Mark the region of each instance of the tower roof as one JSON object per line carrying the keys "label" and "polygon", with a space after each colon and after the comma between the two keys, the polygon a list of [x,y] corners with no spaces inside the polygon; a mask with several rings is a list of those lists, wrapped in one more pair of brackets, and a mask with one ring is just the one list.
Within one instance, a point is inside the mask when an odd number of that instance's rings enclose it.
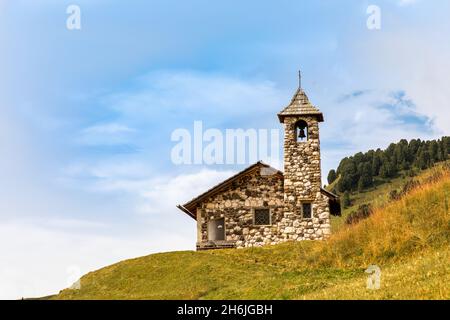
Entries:
{"label": "tower roof", "polygon": [[322,112],[317,108],[311,104],[306,94],[303,89],[299,87],[293,97],[289,105],[282,110],[278,115],[280,122],[283,123],[285,117],[290,116],[305,116],[310,115],[317,116],[319,122],[323,122],[324,120]]}

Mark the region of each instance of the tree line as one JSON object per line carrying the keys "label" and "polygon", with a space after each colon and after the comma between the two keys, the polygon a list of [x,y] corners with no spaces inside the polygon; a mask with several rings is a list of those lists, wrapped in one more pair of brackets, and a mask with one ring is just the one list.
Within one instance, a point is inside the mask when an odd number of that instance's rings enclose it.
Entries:
{"label": "tree line", "polygon": [[388,148],[384,150],[379,149],[375,150],[371,150],[365,153],[360,152],[352,156],[342,159],[337,170],[331,169],[328,175],[328,183],[331,184],[340,176],[339,180],[333,190],[339,193],[348,193],[354,191],[362,191],[373,186],[377,178],[387,180],[398,176],[401,172],[410,176],[414,175],[416,170],[424,170],[434,165],[435,163],[448,160],[450,151],[450,137],[443,137],[437,140],[423,141],[419,139],[414,139],[410,141],[403,139],[399,142],[390,144]]}

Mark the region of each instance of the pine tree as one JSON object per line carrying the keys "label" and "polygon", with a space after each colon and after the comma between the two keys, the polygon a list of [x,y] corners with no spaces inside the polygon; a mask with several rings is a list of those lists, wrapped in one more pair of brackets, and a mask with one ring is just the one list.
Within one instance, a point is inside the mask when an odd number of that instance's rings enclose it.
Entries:
{"label": "pine tree", "polygon": [[430,157],[427,149],[425,148],[421,148],[417,157],[417,167],[421,170],[427,169],[430,165]]}
{"label": "pine tree", "polygon": [[337,176],[336,172],[333,168],[332,170],[330,170],[327,178],[328,184],[331,184],[336,180]]}
{"label": "pine tree", "polygon": [[374,155],[372,162],[372,169],[371,167],[372,175],[374,176],[378,176],[380,173],[381,163],[380,152],[377,151]]}
{"label": "pine tree", "polygon": [[428,148],[430,159],[430,165],[431,165],[439,161],[438,145],[437,141],[431,141]]}
{"label": "pine tree", "polygon": [[336,180],[339,175],[339,182],[335,188],[342,194],[346,191],[363,190],[369,186],[373,185],[374,178],[381,177],[388,179],[395,177],[401,171],[406,171],[406,174],[414,174],[414,168],[422,170],[427,168],[440,161],[444,161],[449,158],[450,148],[450,137],[443,137],[439,140],[427,141],[413,139],[409,143],[404,139],[395,144],[390,144],[386,150],[377,149],[376,151],[370,150],[364,154],[360,152],[351,157],[347,157],[342,160],[335,173],[330,171],[328,179],[329,183]]}
{"label": "pine tree", "polygon": [[343,199],[342,204],[344,208],[346,208],[350,206],[351,205],[351,201],[349,192],[347,191],[346,191],[343,196]]}
{"label": "pine tree", "polygon": [[438,154],[437,156],[438,160],[437,160],[438,162],[443,161],[444,161],[442,146],[441,142],[439,140],[438,144],[438,148],[437,152]]}
{"label": "pine tree", "polygon": [[371,166],[368,162],[361,165],[361,171],[358,183],[358,191],[360,192],[366,189],[372,185],[373,179],[372,175],[371,174]]}

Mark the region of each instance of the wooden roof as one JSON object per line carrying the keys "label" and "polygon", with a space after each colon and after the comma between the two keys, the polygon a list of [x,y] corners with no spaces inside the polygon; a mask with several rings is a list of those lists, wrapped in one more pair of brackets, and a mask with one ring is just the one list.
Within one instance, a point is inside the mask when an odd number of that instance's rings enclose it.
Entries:
{"label": "wooden roof", "polygon": [[306,94],[303,89],[299,88],[296,92],[291,100],[290,104],[281,111],[278,115],[280,122],[283,123],[286,116],[311,115],[317,116],[319,122],[323,122],[324,120],[322,112],[316,107],[311,104]]}

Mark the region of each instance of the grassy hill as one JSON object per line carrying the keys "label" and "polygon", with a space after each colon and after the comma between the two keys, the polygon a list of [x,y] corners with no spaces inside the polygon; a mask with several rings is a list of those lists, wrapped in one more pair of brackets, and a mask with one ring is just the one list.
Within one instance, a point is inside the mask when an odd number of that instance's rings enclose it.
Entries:
{"label": "grassy hill", "polygon": [[[391,191],[395,190],[400,191],[405,184],[409,181],[413,181],[424,182],[438,172],[438,173],[445,169],[446,171],[450,166],[450,161],[446,161],[438,164],[431,168],[421,171],[419,175],[412,177],[408,176],[408,172],[401,172],[396,178],[386,179],[376,178],[373,186],[361,192],[354,192],[350,193],[351,201],[351,205],[342,209],[342,217],[332,217],[332,228],[334,232],[344,226],[346,219],[352,212],[357,211],[360,206],[364,204],[369,204],[376,208],[380,208],[391,201],[389,195]],[[327,190],[332,191],[336,186],[340,179],[340,175],[334,182],[326,187]]]}
{"label": "grassy hill", "polygon": [[[389,202],[386,194],[393,188],[399,187],[404,181],[399,178],[388,185],[381,186],[354,197],[354,207],[361,203],[372,202],[378,207],[370,217],[355,225],[347,225],[342,222],[353,208],[344,209],[344,216],[333,220],[333,234],[328,241],[288,243],[261,248],[196,252],[174,252],[155,254],[118,263],[88,274],[82,277],[80,290],[65,289],[52,299],[450,299],[450,214],[449,210],[450,180],[450,170],[441,167],[429,170],[417,178],[428,181],[397,201]],[[364,270],[371,264],[376,264],[382,269],[381,288],[377,290],[367,290],[366,285],[367,275]],[[430,175],[436,177],[439,172],[439,178],[427,179]]]}

